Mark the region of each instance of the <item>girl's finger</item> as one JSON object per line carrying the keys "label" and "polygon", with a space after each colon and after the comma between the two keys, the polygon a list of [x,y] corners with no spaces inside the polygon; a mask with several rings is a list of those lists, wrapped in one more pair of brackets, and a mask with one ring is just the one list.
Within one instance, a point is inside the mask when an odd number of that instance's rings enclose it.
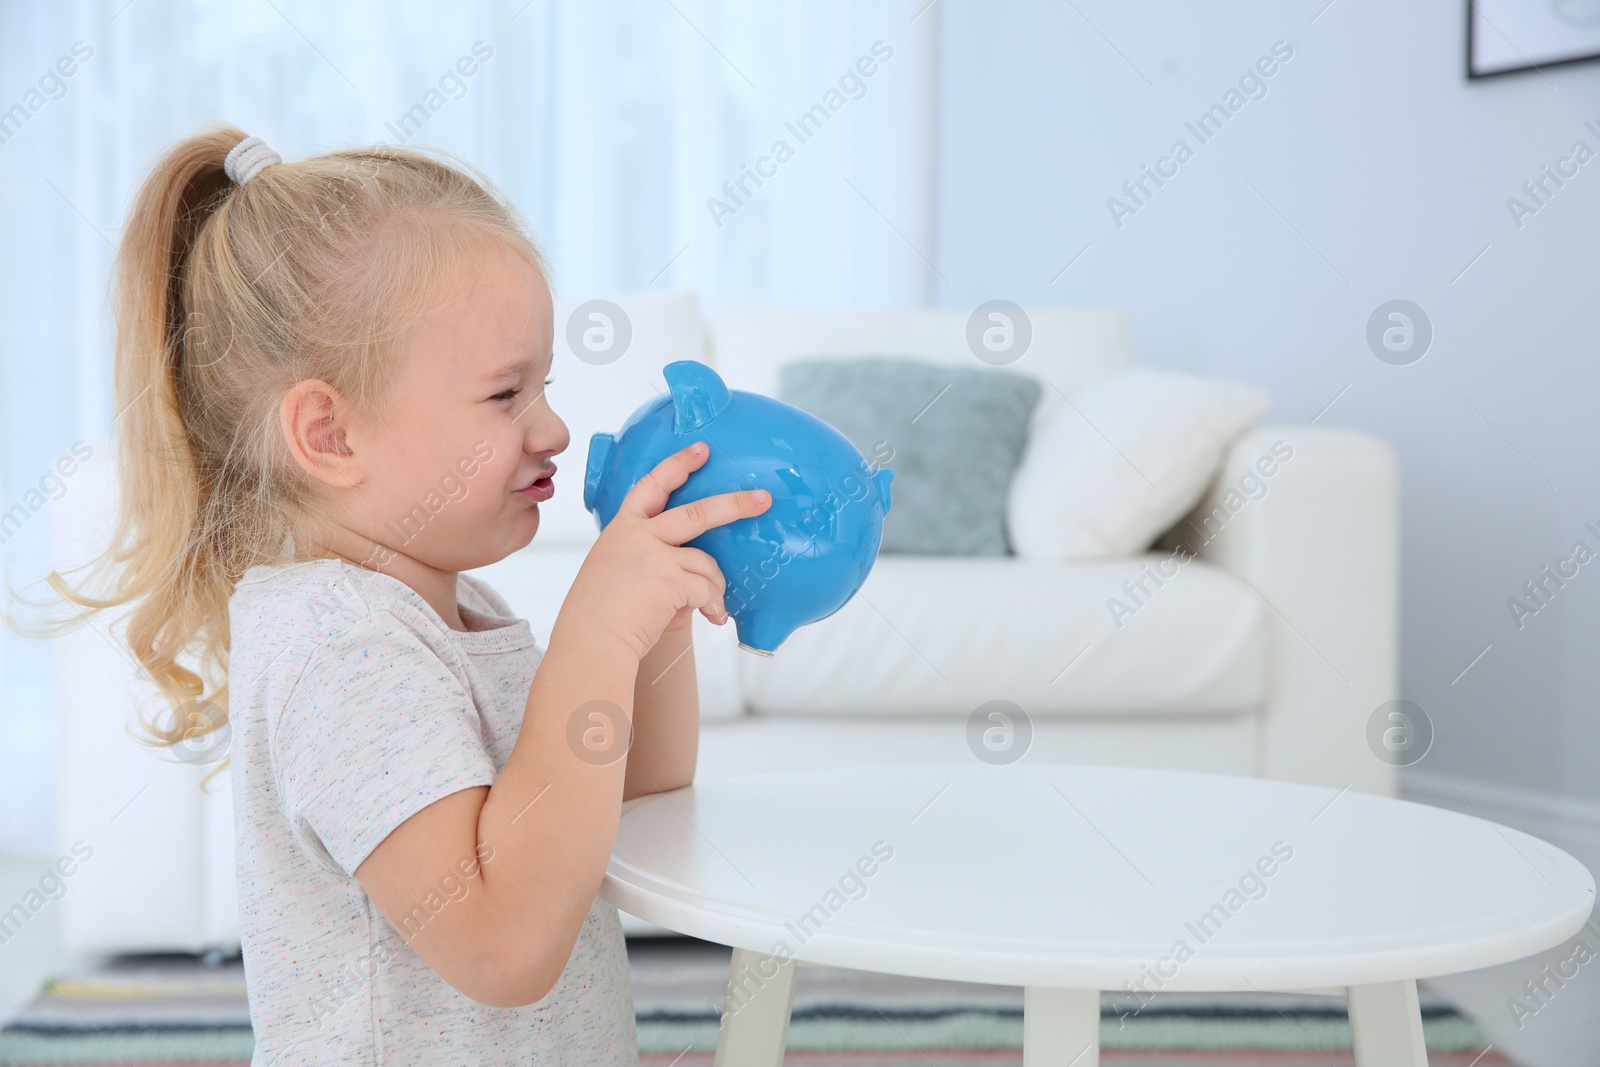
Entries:
{"label": "girl's finger", "polygon": [[671,544],[682,545],[714,527],[763,513],[771,504],[771,494],[764,489],[731,492],[712,495],[671,508],[653,517],[659,538]]}
{"label": "girl's finger", "polygon": [[708,608],[721,603],[726,587],[726,582],[722,573],[714,558],[704,551],[693,548],[680,548],[676,557],[684,570],[700,576],[711,584],[712,596],[702,604]]}
{"label": "girl's finger", "polygon": [[625,513],[647,518],[655,516],[662,512],[671,493],[682,486],[692,472],[704,463],[709,453],[708,444],[697,441],[667,456],[632,486],[619,505],[618,514]]}

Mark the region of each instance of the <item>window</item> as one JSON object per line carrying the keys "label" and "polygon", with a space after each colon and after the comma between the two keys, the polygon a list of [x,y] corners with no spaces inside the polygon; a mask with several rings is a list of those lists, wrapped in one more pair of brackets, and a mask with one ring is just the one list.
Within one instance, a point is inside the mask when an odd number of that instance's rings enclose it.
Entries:
{"label": "window", "polygon": [[[451,150],[486,172],[515,201],[552,263],[552,287],[565,298],[690,289],[707,315],[724,302],[849,307],[929,303],[933,32],[925,0],[877,5],[731,0],[476,0],[453,5],[277,0],[271,4],[219,5],[190,0],[66,0],[59,4],[10,5],[0,17],[0,244],[0,515],[0,553],[14,587],[35,581],[51,568],[50,508],[27,508],[40,486],[64,493],[47,475],[59,457],[110,432],[111,323],[105,289],[124,211],[146,169],[168,144],[221,118],[261,137],[287,160],[354,143],[423,141]],[[56,733],[54,667],[48,646],[0,632],[0,851],[51,851]]]}

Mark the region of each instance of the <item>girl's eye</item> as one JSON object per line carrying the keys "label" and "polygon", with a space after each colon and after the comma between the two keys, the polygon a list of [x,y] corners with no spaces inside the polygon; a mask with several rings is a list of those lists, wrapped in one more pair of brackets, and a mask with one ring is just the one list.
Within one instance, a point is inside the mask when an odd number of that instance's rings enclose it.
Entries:
{"label": "girl's eye", "polygon": [[[509,400],[519,394],[521,390],[520,388],[513,388],[494,395],[489,399],[496,400]],[[543,384],[546,386],[553,384],[553,376],[545,379]]]}

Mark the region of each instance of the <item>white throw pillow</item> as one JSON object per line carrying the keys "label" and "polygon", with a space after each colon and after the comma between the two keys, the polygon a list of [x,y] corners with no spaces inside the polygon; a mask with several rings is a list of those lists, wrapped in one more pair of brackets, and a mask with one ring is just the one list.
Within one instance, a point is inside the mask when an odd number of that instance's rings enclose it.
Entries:
{"label": "white throw pillow", "polygon": [[1025,559],[1056,562],[1131,555],[1147,550],[1154,540],[1197,504],[1215,475],[1228,446],[1251,428],[1270,407],[1270,395],[1256,387],[1170,371],[1131,367],[1099,381],[1057,405],[1029,439],[1009,487],[1007,506],[1008,537],[1015,555]]}

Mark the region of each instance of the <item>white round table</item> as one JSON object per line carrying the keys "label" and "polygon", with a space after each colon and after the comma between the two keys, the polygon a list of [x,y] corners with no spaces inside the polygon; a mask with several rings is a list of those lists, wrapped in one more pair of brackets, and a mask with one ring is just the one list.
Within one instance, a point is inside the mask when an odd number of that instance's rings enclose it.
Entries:
{"label": "white round table", "polygon": [[1347,993],[1357,1064],[1409,1067],[1426,1063],[1415,979],[1512,961],[1556,945],[1582,928],[1593,906],[1594,879],[1572,856],[1526,833],[1448,810],[1346,790],[1232,776],[1088,766],[972,763],[873,767],[751,775],[635,798],[626,804],[601,894],[618,908],[675,931],[734,948],[716,1067],[781,1065],[798,963],[1024,987],[1024,1065],[1089,1067],[1098,1062],[1101,989],[1115,991],[1139,1006],[1163,992],[1243,990]]}

